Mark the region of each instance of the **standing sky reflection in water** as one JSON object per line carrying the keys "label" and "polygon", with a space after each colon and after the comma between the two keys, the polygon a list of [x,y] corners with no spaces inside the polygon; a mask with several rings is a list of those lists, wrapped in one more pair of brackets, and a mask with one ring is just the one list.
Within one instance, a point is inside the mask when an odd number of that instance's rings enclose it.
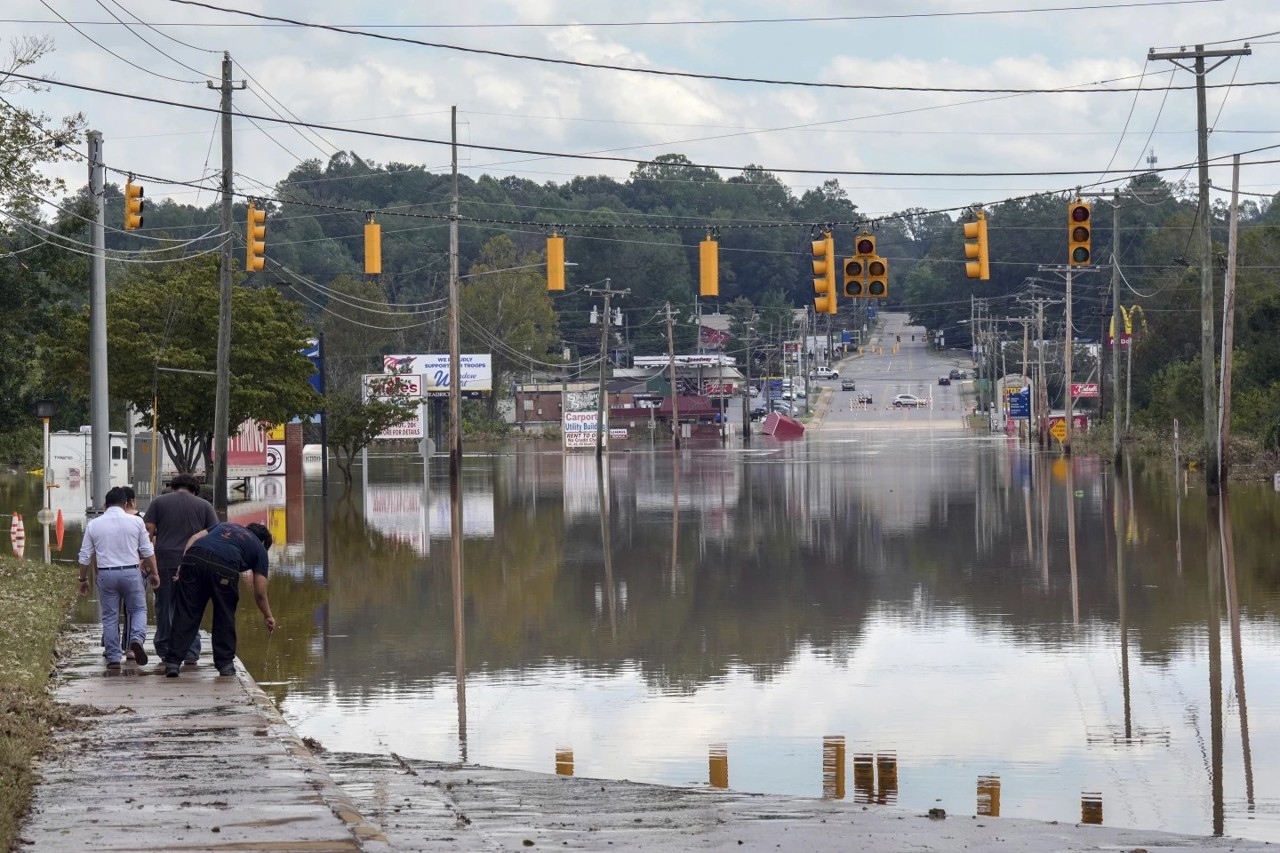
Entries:
{"label": "standing sky reflection in water", "polygon": [[[594,461],[527,449],[467,458],[463,476],[465,672],[459,675],[448,542],[449,481],[409,464],[375,459],[366,488],[334,506],[327,587],[321,581],[318,500],[308,497],[304,538],[290,537],[271,579],[282,627],[270,648],[250,631],[241,655],[300,732],[337,751],[395,752],[413,758],[461,760],[461,729],[469,762],[551,772],[571,754],[574,775],[819,796],[839,794],[834,744],[843,739],[844,798],[866,796],[865,767],[872,768],[870,802],[890,797],[913,811],[939,805],[958,815],[998,807],[1000,816],[1068,820],[1099,816],[1108,824],[1280,840],[1275,797],[1280,765],[1252,758],[1275,753],[1280,720],[1256,709],[1279,707],[1275,492],[1241,485],[1226,506],[1210,506],[1194,482],[1185,492],[1153,463],[1116,476],[1092,460],[1029,456],[998,442],[951,439],[910,447],[879,441],[760,445],[748,453],[687,446],[677,474],[670,453],[613,453],[601,479]],[[1072,579],[1069,519],[1076,524],[1075,584]]]}

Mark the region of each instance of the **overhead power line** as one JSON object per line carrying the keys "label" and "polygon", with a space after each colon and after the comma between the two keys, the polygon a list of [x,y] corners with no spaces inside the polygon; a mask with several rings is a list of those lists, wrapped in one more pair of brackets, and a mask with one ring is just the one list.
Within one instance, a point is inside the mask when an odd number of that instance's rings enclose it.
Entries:
{"label": "overhead power line", "polygon": [[[509,52],[483,48],[470,47],[385,34],[350,27],[312,22],[219,6],[194,0],[170,0],[170,2],[295,26],[443,50],[517,60],[598,70],[610,70],[624,73],[703,80],[829,89],[947,93],[1021,94],[1078,93],[1111,93],[1135,91],[1131,88],[1051,89],[1000,88],[921,87],[839,83],[744,77],[673,70],[625,66]],[[1178,88],[1195,89],[1195,84]]]}
{"label": "overhead power line", "polygon": [[[959,172],[948,171],[849,170],[769,166],[761,167],[760,171],[789,174],[812,174],[842,176],[909,177],[1031,177],[1084,176],[1102,174],[1129,175],[1129,170],[1108,171],[1099,169]],[[457,147],[473,150],[525,155],[544,158],[582,160],[623,163],[636,166],[656,164],[654,159],[597,154],[562,152],[458,142]],[[251,119],[369,137],[444,146],[455,144],[449,140],[343,127],[329,124],[295,121],[275,116],[236,112],[241,116]],[[72,83],[60,80],[11,72],[9,77],[132,100],[209,113],[219,113],[218,108],[189,104]],[[679,167],[731,171],[742,171],[742,166],[707,163],[678,163]],[[1247,154],[1280,148],[1279,144],[1237,152]],[[1173,171],[1188,168],[1185,164],[1175,167],[1161,167],[1148,170],[1152,172]],[[1221,155],[1210,160],[1221,160],[1234,155]],[[1255,161],[1252,165],[1268,161]]]}

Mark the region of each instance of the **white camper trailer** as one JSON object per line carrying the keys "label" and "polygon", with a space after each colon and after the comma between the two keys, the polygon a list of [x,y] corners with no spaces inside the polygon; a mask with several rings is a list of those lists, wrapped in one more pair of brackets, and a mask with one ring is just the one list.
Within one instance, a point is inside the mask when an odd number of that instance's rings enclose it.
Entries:
{"label": "white camper trailer", "polygon": [[[83,425],[78,432],[60,431],[50,433],[48,481],[52,484],[76,484],[83,482],[87,484],[92,482],[92,428]],[[110,486],[128,486],[129,451],[125,432],[110,432],[109,436],[110,468]]]}

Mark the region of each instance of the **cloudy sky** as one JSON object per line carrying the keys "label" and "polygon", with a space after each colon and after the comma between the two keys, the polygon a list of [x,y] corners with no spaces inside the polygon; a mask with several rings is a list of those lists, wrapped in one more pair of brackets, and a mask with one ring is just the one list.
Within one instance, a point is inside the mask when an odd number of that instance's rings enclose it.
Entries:
{"label": "cloudy sky", "polygon": [[[510,0],[469,3],[379,3],[321,0],[209,0],[212,5],[457,47],[629,68],[827,84],[987,89],[1148,88],[1148,93],[1035,94],[887,91],[661,76],[495,56],[296,26],[165,0],[7,0],[0,15],[6,34],[49,34],[57,49],[34,70],[58,81],[208,108],[219,102],[204,80],[217,78],[224,49],[249,87],[235,95],[235,109],[254,116],[286,115],[336,127],[448,141],[450,106],[458,107],[460,144],[642,159],[676,151],[696,162],[736,168],[751,162],[773,170],[797,192],[837,177],[863,212],[873,216],[909,207],[945,208],[1098,182],[1103,171],[1143,168],[1152,150],[1162,168],[1195,161],[1195,95],[1192,74],[1147,58],[1149,49],[1174,50],[1199,43],[1226,50],[1251,42],[1253,56],[1228,59],[1209,76],[1208,104],[1211,157],[1280,143],[1280,4],[1272,0],[950,0],[646,3]],[[49,92],[15,98],[54,116],[80,109],[105,137],[107,162],[118,168],[187,181],[216,171],[220,158],[213,113],[55,86]],[[378,163],[408,162],[447,172],[449,147],[429,142],[390,140],[333,129],[312,133],[239,117],[235,123],[236,189],[252,193],[277,182],[300,160],[347,150]],[[458,159],[465,174],[512,174],[542,182],[595,173],[625,178],[634,164],[462,148]],[[1260,163],[1243,168],[1245,189],[1270,195],[1280,189],[1280,166]],[[166,191],[179,200],[209,203],[211,195],[177,187]],[[84,182],[84,166],[68,166],[63,174],[74,186]],[[1245,162],[1280,158],[1278,149],[1245,156]],[[1229,188],[1229,168],[1213,170],[1215,183]],[[973,172],[1026,172],[1018,176],[961,176]],[[150,183],[151,198],[167,192]]]}

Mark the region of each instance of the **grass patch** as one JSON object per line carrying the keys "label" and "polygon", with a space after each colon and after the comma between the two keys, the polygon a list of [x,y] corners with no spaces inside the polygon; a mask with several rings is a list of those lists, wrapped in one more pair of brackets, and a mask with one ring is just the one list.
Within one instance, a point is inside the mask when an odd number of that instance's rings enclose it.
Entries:
{"label": "grass patch", "polygon": [[69,611],[76,594],[77,567],[69,564],[46,564],[0,557],[0,678],[0,850],[14,849],[19,823],[29,807],[35,778],[32,768],[33,759],[46,747],[51,730],[75,719],[68,710],[55,704],[49,694],[49,679],[55,663],[57,640],[67,623]]}

